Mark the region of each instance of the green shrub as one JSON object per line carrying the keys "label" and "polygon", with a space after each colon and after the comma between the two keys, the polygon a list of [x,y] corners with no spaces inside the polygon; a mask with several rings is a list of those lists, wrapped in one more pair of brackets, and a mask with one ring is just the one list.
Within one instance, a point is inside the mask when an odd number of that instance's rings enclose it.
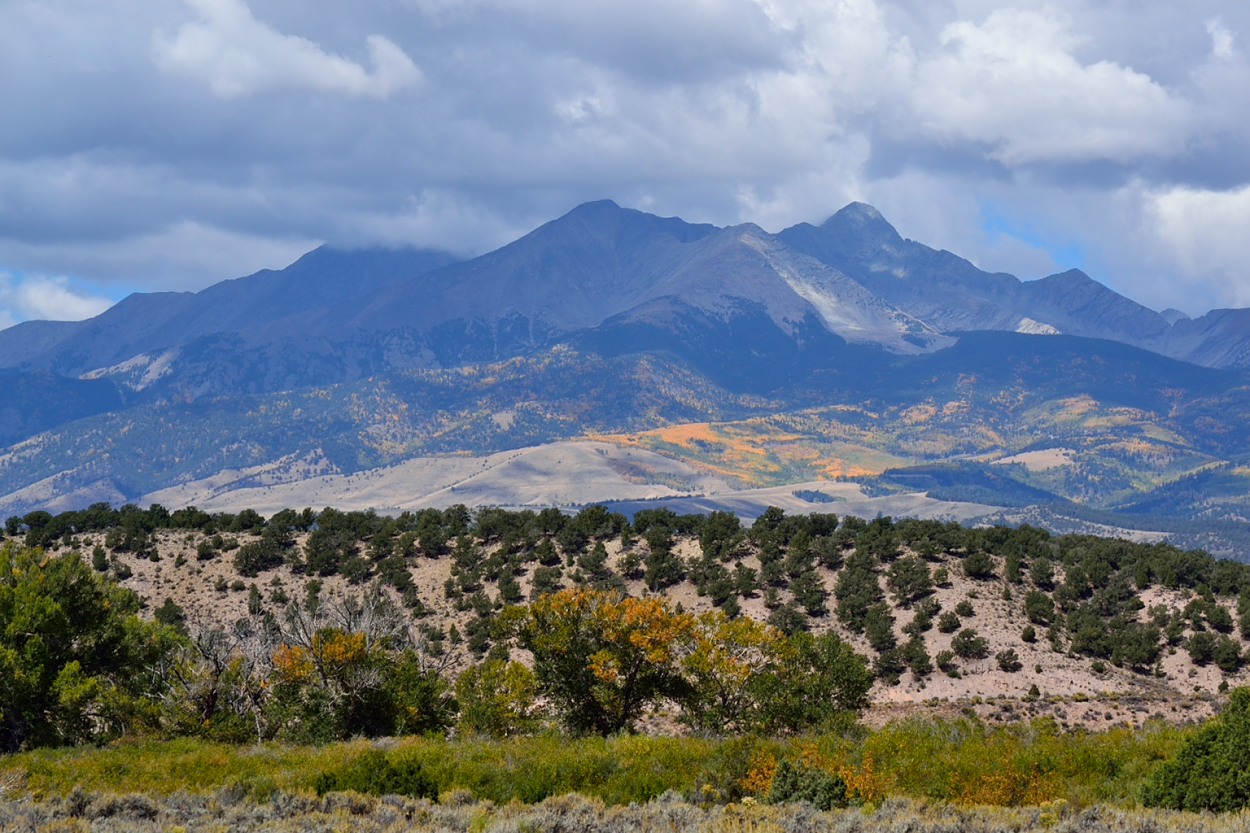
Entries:
{"label": "green shrub", "polygon": [[847,806],[847,784],[842,777],[817,768],[794,763],[789,760],[782,760],[778,766],[768,796],[768,802],[776,804],[805,801],[824,811]]}
{"label": "green shrub", "polygon": [[173,627],[185,634],[186,615],[184,609],[170,598],[166,597],[165,602],[154,610],[154,618],[156,622]]}
{"label": "green shrub", "polygon": [[898,647],[881,652],[873,664],[873,668],[875,676],[891,685],[897,685],[901,675],[908,668],[907,659]]}
{"label": "green shrub", "polygon": [[927,564],[916,556],[910,554],[893,563],[887,572],[887,584],[898,600],[899,604],[908,607],[914,602],[933,592],[933,582],[931,572]]}
{"label": "green shrub", "polygon": [[352,790],[356,792],[377,795],[402,795],[418,798],[437,799],[438,787],[419,762],[410,757],[389,758],[380,750],[368,750],[339,769],[321,774],[315,781],[315,790],[319,796],[324,796],[327,792]]}
{"label": "green shrub", "polygon": [[963,571],[967,577],[976,580],[985,580],[995,577],[994,560],[988,553],[980,551],[969,554],[963,561],[962,565]]}
{"label": "green shrub", "polygon": [[1024,612],[1030,623],[1037,625],[1048,625],[1054,622],[1055,616],[1054,604],[1051,598],[1040,591],[1033,590],[1026,593],[1024,604]]}
{"label": "green shrub", "polygon": [[902,646],[901,652],[910,670],[917,679],[922,678],[933,672],[933,664],[923,639],[918,637],[914,637]]}
{"label": "green shrub", "polygon": [[894,618],[890,613],[890,609],[885,603],[878,603],[868,609],[865,624],[865,633],[872,648],[879,653],[883,653],[896,647],[897,641],[893,630]]}
{"label": "green shrub", "polygon": [[910,636],[918,638],[933,627],[933,615],[930,610],[922,606],[917,608],[913,620],[903,627],[903,632]]}
{"label": "green shrub", "polygon": [[264,542],[253,542],[239,548],[235,554],[233,564],[238,574],[245,577],[255,577],[261,572],[275,568],[283,564],[283,557],[276,547]]}
{"label": "green shrub", "polygon": [[1213,629],[1224,634],[1231,633],[1234,627],[1234,621],[1230,612],[1222,606],[1216,603],[1211,603],[1206,610],[1206,619],[1209,626]]}
{"label": "green shrub", "polygon": [[1186,646],[1192,662],[1197,665],[1205,665],[1213,659],[1219,642],[1216,635],[1208,631],[1200,631],[1192,635],[1187,642]]}
{"label": "green shrub", "polygon": [[471,666],[462,673],[456,682],[456,695],[460,711],[458,727],[462,734],[480,734],[497,737],[526,733],[536,728],[540,719],[536,698],[537,688],[534,672],[522,663],[491,659],[479,664]]}
{"label": "green shrub", "polygon": [[876,559],[865,552],[856,551],[847,561],[845,566],[840,572],[834,588],[834,593],[837,603],[837,616],[849,629],[856,633],[863,633],[867,622],[867,615],[870,608],[877,603],[884,601],[884,595],[880,587],[876,571]]}
{"label": "green shrub", "polygon": [[952,641],[952,649],[956,655],[963,659],[982,659],[988,656],[988,641],[983,637],[979,636],[975,630],[970,628],[965,628],[956,635]]}
{"label": "green shrub", "polygon": [[413,745],[412,754],[442,789],[461,788],[469,791],[474,797],[503,804],[513,801],[536,803],[548,797],[575,792],[600,799],[609,804],[643,803],[671,790],[687,795],[717,776],[706,769],[715,744],[702,739],[635,736],[571,738],[551,735],[500,740],[468,738],[450,742],[423,742]]}
{"label": "green shrub", "polygon": [[150,716],[147,697],[164,693],[164,683],[156,670],[177,650],[181,638],[170,628],[138,619],[139,597],[113,584],[86,564],[78,553],[52,557],[40,550],[6,544],[0,548],[0,753],[41,746],[104,741],[141,727]]}

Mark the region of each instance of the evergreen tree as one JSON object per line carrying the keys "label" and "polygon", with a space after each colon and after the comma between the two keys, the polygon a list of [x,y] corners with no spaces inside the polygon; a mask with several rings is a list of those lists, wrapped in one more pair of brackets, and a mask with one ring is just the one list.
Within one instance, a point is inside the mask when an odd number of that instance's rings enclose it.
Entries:
{"label": "evergreen tree", "polygon": [[887,584],[900,605],[908,608],[915,602],[925,597],[933,592],[933,583],[930,569],[926,563],[914,555],[910,555],[898,559],[888,569],[886,575]]}
{"label": "evergreen tree", "polygon": [[836,582],[834,593],[837,603],[837,616],[848,628],[857,633],[862,633],[865,625],[868,609],[885,599],[881,589],[876,571],[876,559],[871,554],[857,550],[847,561]]}
{"label": "evergreen tree", "polygon": [[1247,775],[1247,763],[1250,759],[1250,689],[1238,688],[1231,693],[1229,704],[1218,718],[1201,729],[1186,742],[1174,759],[1160,764],[1143,790],[1142,798],[1144,805],[1194,812],[1235,812],[1250,806],[1250,779]]}

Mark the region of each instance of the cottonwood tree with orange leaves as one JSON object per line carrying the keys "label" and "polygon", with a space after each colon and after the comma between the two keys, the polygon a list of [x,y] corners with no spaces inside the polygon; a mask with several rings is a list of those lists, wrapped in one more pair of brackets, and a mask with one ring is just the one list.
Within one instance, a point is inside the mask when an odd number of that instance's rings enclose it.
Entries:
{"label": "cottonwood tree with orange leaves", "polygon": [[649,705],[665,698],[682,698],[687,687],[678,664],[696,624],[692,615],[674,612],[659,598],[626,598],[614,593],[574,588],[541,598],[522,611],[516,628],[519,645],[532,653],[539,689],[546,695],[565,728],[575,734],[609,734],[630,730]]}
{"label": "cottonwood tree with orange leaves", "polygon": [[648,707],[667,698],[682,708],[682,720],[698,731],[717,734],[753,731],[787,733],[835,725],[836,721],[865,707],[873,676],[866,660],[831,632],[817,637],[804,633],[789,637],[773,627],[744,618],[732,620],[719,611],[698,618],[674,611],[660,598],[627,598],[613,592],[574,589],[543,597],[512,614],[519,645],[532,653],[538,687],[568,731],[578,734],[629,732]]}

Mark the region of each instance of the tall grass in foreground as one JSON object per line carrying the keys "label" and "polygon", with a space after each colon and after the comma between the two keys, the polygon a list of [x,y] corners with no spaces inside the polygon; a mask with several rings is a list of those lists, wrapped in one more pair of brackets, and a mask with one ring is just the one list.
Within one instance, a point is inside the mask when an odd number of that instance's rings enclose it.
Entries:
{"label": "tall grass in foreground", "polygon": [[1173,757],[1192,729],[1183,729],[1159,722],[1138,729],[1118,728],[1096,733],[1062,733],[1052,721],[1044,720],[990,729],[977,722],[916,719],[888,725],[846,751],[861,766],[871,760],[885,782],[884,793],[962,803],[1007,806],[1032,805],[1061,799],[1078,806],[1100,803],[1137,805],[1143,785],[1160,762]]}
{"label": "tall grass in foreground", "polygon": [[679,795],[697,804],[718,805],[750,798],[764,802],[779,763],[788,760],[843,776],[853,803],[874,806],[896,797],[958,805],[1035,806],[1058,801],[1077,808],[1100,804],[1137,806],[1143,783],[1160,762],[1172,757],[1190,730],[1155,723],[1139,730],[1117,729],[1095,734],[1061,733],[1048,720],[995,729],[970,720],[908,720],[874,731],[791,739],[740,738],[716,739],[634,736],[573,739],[551,735],[503,740],[410,738],[308,746],[266,745],[237,747],[188,739],[126,743],[103,749],[85,748],[34,751],[0,758],[0,797],[64,798],[76,789],[96,793],[141,793],[157,798],[176,794],[207,794],[228,790],[261,802],[276,794],[311,794],[320,777],[344,770],[367,750],[380,749],[393,761],[416,764],[442,794],[453,793],[498,804],[533,804],[573,792],[612,805],[645,803],[667,793]]}

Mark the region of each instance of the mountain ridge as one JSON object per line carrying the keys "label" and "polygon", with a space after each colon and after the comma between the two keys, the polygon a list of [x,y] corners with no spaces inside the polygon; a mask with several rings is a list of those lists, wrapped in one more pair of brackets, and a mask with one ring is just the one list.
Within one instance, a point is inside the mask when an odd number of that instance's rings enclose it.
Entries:
{"label": "mountain ridge", "polygon": [[[146,293],[129,296],[99,316],[84,322],[25,322],[0,333],[0,367],[53,370],[64,375],[82,375],[216,333],[239,333],[255,346],[297,336],[341,337],[345,331],[429,330],[461,318],[502,321],[514,315],[537,334],[522,345],[536,348],[570,332],[592,326],[650,300],[646,293],[661,278],[671,287],[704,253],[688,247],[703,241],[753,234],[759,251],[789,250],[814,259],[856,284],[935,334],[975,330],[1017,330],[1031,322],[1067,334],[1109,338],[1208,366],[1242,366],[1250,361],[1250,311],[1215,310],[1197,318],[1169,319],[1115,292],[1076,269],[1030,281],[980,270],[959,256],[904,239],[874,207],[852,202],[817,227],[803,222],[772,235],[750,224],[722,228],[659,217],[602,200],[582,205],[498,250],[464,262],[436,250],[336,250],[322,246],[287,267],[220,282],[196,293]],[[342,304],[359,300],[367,302],[344,321]],[[612,292],[625,276],[630,282],[623,291]],[[721,277],[732,282],[736,274],[726,270]],[[265,311],[281,304],[282,314]]]}
{"label": "mountain ridge", "polygon": [[[0,366],[16,395],[0,418],[0,511],[28,511],[45,503],[67,507],[96,494],[129,501],[230,470],[317,458],[345,476],[440,453],[482,455],[600,436],[642,443],[657,453],[718,471],[739,489],[798,482],[959,460],[1053,459],[1049,468],[1003,466],[1004,494],[1051,494],[1105,511],[1120,506],[1170,506],[1189,517],[1212,510],[1221,519],[1250,518],[1250,500],[1232,495],[1241,475],[1206,480],[1222,491],[1207,504],[1167,485],[1213,465],[1238,467],[1250,416],[1250,310],[1220,310],[1194,319],[1154,312],[1074,269],[1034,281],[980,270],[964,258],[906,239],[871,205],[852,203],[817,226],[802,223],[772,235],[750,222],[724,228],[647,214],[606,200],[584,204],[499,249],[465,261],[435,250],[314,250],[282,270],[267,270],[191,293],[133,295],[96,318],[72,324],[29,322],[0,333]],[[987,473],[960,468],[972,490]],[[673,430],[678,441],[660,443],[653,432]],[[59,411],[38,401],[50,396],[66,404]],[[691,443],[681,429],[714,439]]]}

